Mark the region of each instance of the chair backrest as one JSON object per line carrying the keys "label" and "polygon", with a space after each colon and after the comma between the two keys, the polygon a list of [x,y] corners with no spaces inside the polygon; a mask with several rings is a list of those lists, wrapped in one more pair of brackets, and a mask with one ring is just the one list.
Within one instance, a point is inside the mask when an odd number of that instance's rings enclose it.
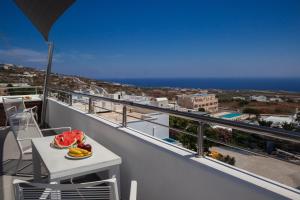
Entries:
{"label": "chair backrest", "polygon": [[108,179],[107,180],[91,182],[87,183],[75,184],[59,184],[51,183],[53,184],[35,183],[31,183],[26,181],[18,180],[13,181],[15,196],[16,200],[31,199],[45,199],[56,200],[61,199],[59,200],[66,199],[84,199],[115,200],[119,200],[117,184],[116,178]]}
{"label": "chair backrest", "polygon": [[22,112],[26,109],[23,97],[2,97],[3,102],[3,106],[6,114],[6,118],[9,119],[10,116],[18,112]]}
{"label": "chair backrest", "polygon": [[16,113],[9,118],[10,127],[14,135],[19,147],[20,151],[23,153],[27,150],[31,148],[31,140],[32,138],[36,138],[43,137],[43,135],[34,117],[34,115],[31,110],[30,110],[19,113]]}

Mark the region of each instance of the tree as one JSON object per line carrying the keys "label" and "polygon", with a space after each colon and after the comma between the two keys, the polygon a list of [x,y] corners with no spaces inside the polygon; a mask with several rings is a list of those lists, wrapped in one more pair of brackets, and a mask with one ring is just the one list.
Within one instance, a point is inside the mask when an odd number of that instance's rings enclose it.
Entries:
{"label": "tree", "polygon": [[[195,121],[190,120],[178,117],[172,116],[171,115],[169,119],[170,125],[170,127],[178,129],[189,133],[190,134],[197,135],[197,131],[198,123]],[[192,150],[197,151],[197,138],[191,135],[189,135],[179,131],[177,131],[177,134],[176,139],[178,139],[183,145],[185,147]]]}
{"label": "tree", "polygon": [[7,91],[8,95],[26,95],[33,94],[35,93],[35,89],[33,88],[17,88],[19,87],[11,88],[14,86],[10,83],[5,87],[10,87]]}
{"label": "tree", "polygon": [[273,122],[271,121],[259,120],[258,122],[260,126],[262,126],[271,127],[271,126]]}
{"label": "tree", "polygon": [[198,108],[198,111],[201,112],[205,112],[205,109],[203,108]]}
{"label": "tree", "polygon": [[239,101],[239,106],[242,107],[249,104],[249,102],[245,100],[239,100],[238,103]]}
{"label": "tree", "polygon": [[285,122],[282,124],[282,128],[289,131],[292,131],[296,128],[294,124]]}
{"label": "tree", "polygon": [[261,112],[257,109],[253,108],[245,108],[243,111],[243,113],[250,114],[259,115],[260,113]]}

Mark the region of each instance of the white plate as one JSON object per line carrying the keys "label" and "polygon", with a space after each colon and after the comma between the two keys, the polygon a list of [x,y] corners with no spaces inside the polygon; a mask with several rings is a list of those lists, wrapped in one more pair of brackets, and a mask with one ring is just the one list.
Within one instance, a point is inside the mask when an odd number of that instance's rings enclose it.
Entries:
{"label": "white plate", "polygon": [[88,158],[92,156],[93,154],[94,153],[91,154],[86,156],[80,157],[75,157],[71,156],[68,154],[67,154],[64,156],[68,159],[78,160]]}

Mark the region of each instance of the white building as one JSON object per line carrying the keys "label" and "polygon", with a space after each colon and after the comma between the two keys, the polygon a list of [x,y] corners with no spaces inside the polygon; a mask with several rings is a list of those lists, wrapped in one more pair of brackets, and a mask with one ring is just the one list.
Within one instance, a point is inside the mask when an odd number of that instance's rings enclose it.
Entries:
{"label": "white building", "polygon": [[267,116],[269,117],[264,117],[262,118],[263,120],[268,122],[272,122],[271,128],[272,127],[276,127],[281,128],[284,123],[288,123],[289,124],[295,122],[295,119],[291,116]]}
{"label": "white building", "polygon": [[151,105],[158,107],[164,108],[168,108],[169,107],[169,103],[167,98],[165,97],[161,97],[159,98],[153,98],[155,99],[151,101],[150,104]]}
{"label": "white building", "polygon": [[214,113],[218,111],[218,99],[215,94],[199,93],[195,94],[192,94],[188,95],[182,94],[184,95],[177,95],[177,104],[184,108],[191,109],[195,110],[204,109],[205,112],[209,112]]}
{"label": "white building", "polygon": [[234,97],[231,99],[236,100],[246,100],[246,98],[245,97],[237,96],[238,97]]}
{"label": "white building", "polygon": [[8,84],[10,84],[14,87],[26,87],[31,86],[27,83],[0,83],[0,87],[7,87]]}
{"label": "white building", "polygon": [[283,100],[281,98],[277,97],[272,97],[274,98],[270,98],[269,101],[272,102],[283,102]]}
{"label": "white building", "polygon": [[215,129],[222,129],[227,131],[232,132],[232,128],[224,127],[226,126],[217,125],[213,125],[212,128]]}
{"label": "white building", "polygon": [[[155,137],[162,139],[169,138],[169,115],[162,113],[155,113],[154,111],[148,112],[150,111],[141,108],[129,107],[127,109],[127,123],[128,127]],[[116,113],[122,113],[123,106],[120,104],[104,101],[99,100],[94,102],[95,107],[94,110],[98,115],[117,123],[121,123],[122,119],[121,115]],[[119,92],[112,94],[108,94],[104,96],[118,100],[130,101],[135,103],[149,105],[153,105],[150,97],[146,96],[129,95],[122,91],[123,92]],[[168,106],[168,98],[156,98],[154,102],[160,107]]]}
{"label": "white building", "polygon": [[[128,127],[158,138],[162,139],[169,138],[169,127],[168,129],[169,123],[169,116],[168,114],[160,113],[151,113],[147,114],[144,114],[142,118],[148,121],[138,120],[134,120],[127,123]],[[161,124],[164,126],[157,125],[150,122],[158,123],[156,124]]]}
{"label": "white building", "polygon": [[250,100],[253,101],[263,102],[267,102],[268,101],[266,96],[259,95],[261,96],[250,96]]}
{"label": "white building", "polygon": [[151,98],[147,96],[130,95],[125,93],[124,91],[120,91],[122,92],[117,92],[113,94],[109,94],[106,96],[113,99],[122,100],[133,102],[141,104],[147,104],[149,105],[151,101]]}
{"label": "white building", "polygon": [[34,73],[27,72],[23,72],[23,77],[25,77],[32,78],[36,76],[36,74]]}
{"label": "white building", "polygon": [[13,68],[15,65],[11,64],[0,64],[0,67],[4,69],[4,70],[8,70]]}

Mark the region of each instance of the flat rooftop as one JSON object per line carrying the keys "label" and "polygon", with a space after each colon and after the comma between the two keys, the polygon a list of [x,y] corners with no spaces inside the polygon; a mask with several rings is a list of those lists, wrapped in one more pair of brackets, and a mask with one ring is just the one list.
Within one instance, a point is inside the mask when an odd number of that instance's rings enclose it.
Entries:
{"label": "flat rooftop", "polygon": [[300,165],[295,164],[268,157],[257,155],[243,151],[226,147],[218,146],[220,147],[212,147],[211,150],[214,150],[224,155],[229,155],[234,157],[236,161],[235,164],[236,167],[246,170],[264,177],[266,177],[279,182],[290,186],[296,188],[300,189]]}

